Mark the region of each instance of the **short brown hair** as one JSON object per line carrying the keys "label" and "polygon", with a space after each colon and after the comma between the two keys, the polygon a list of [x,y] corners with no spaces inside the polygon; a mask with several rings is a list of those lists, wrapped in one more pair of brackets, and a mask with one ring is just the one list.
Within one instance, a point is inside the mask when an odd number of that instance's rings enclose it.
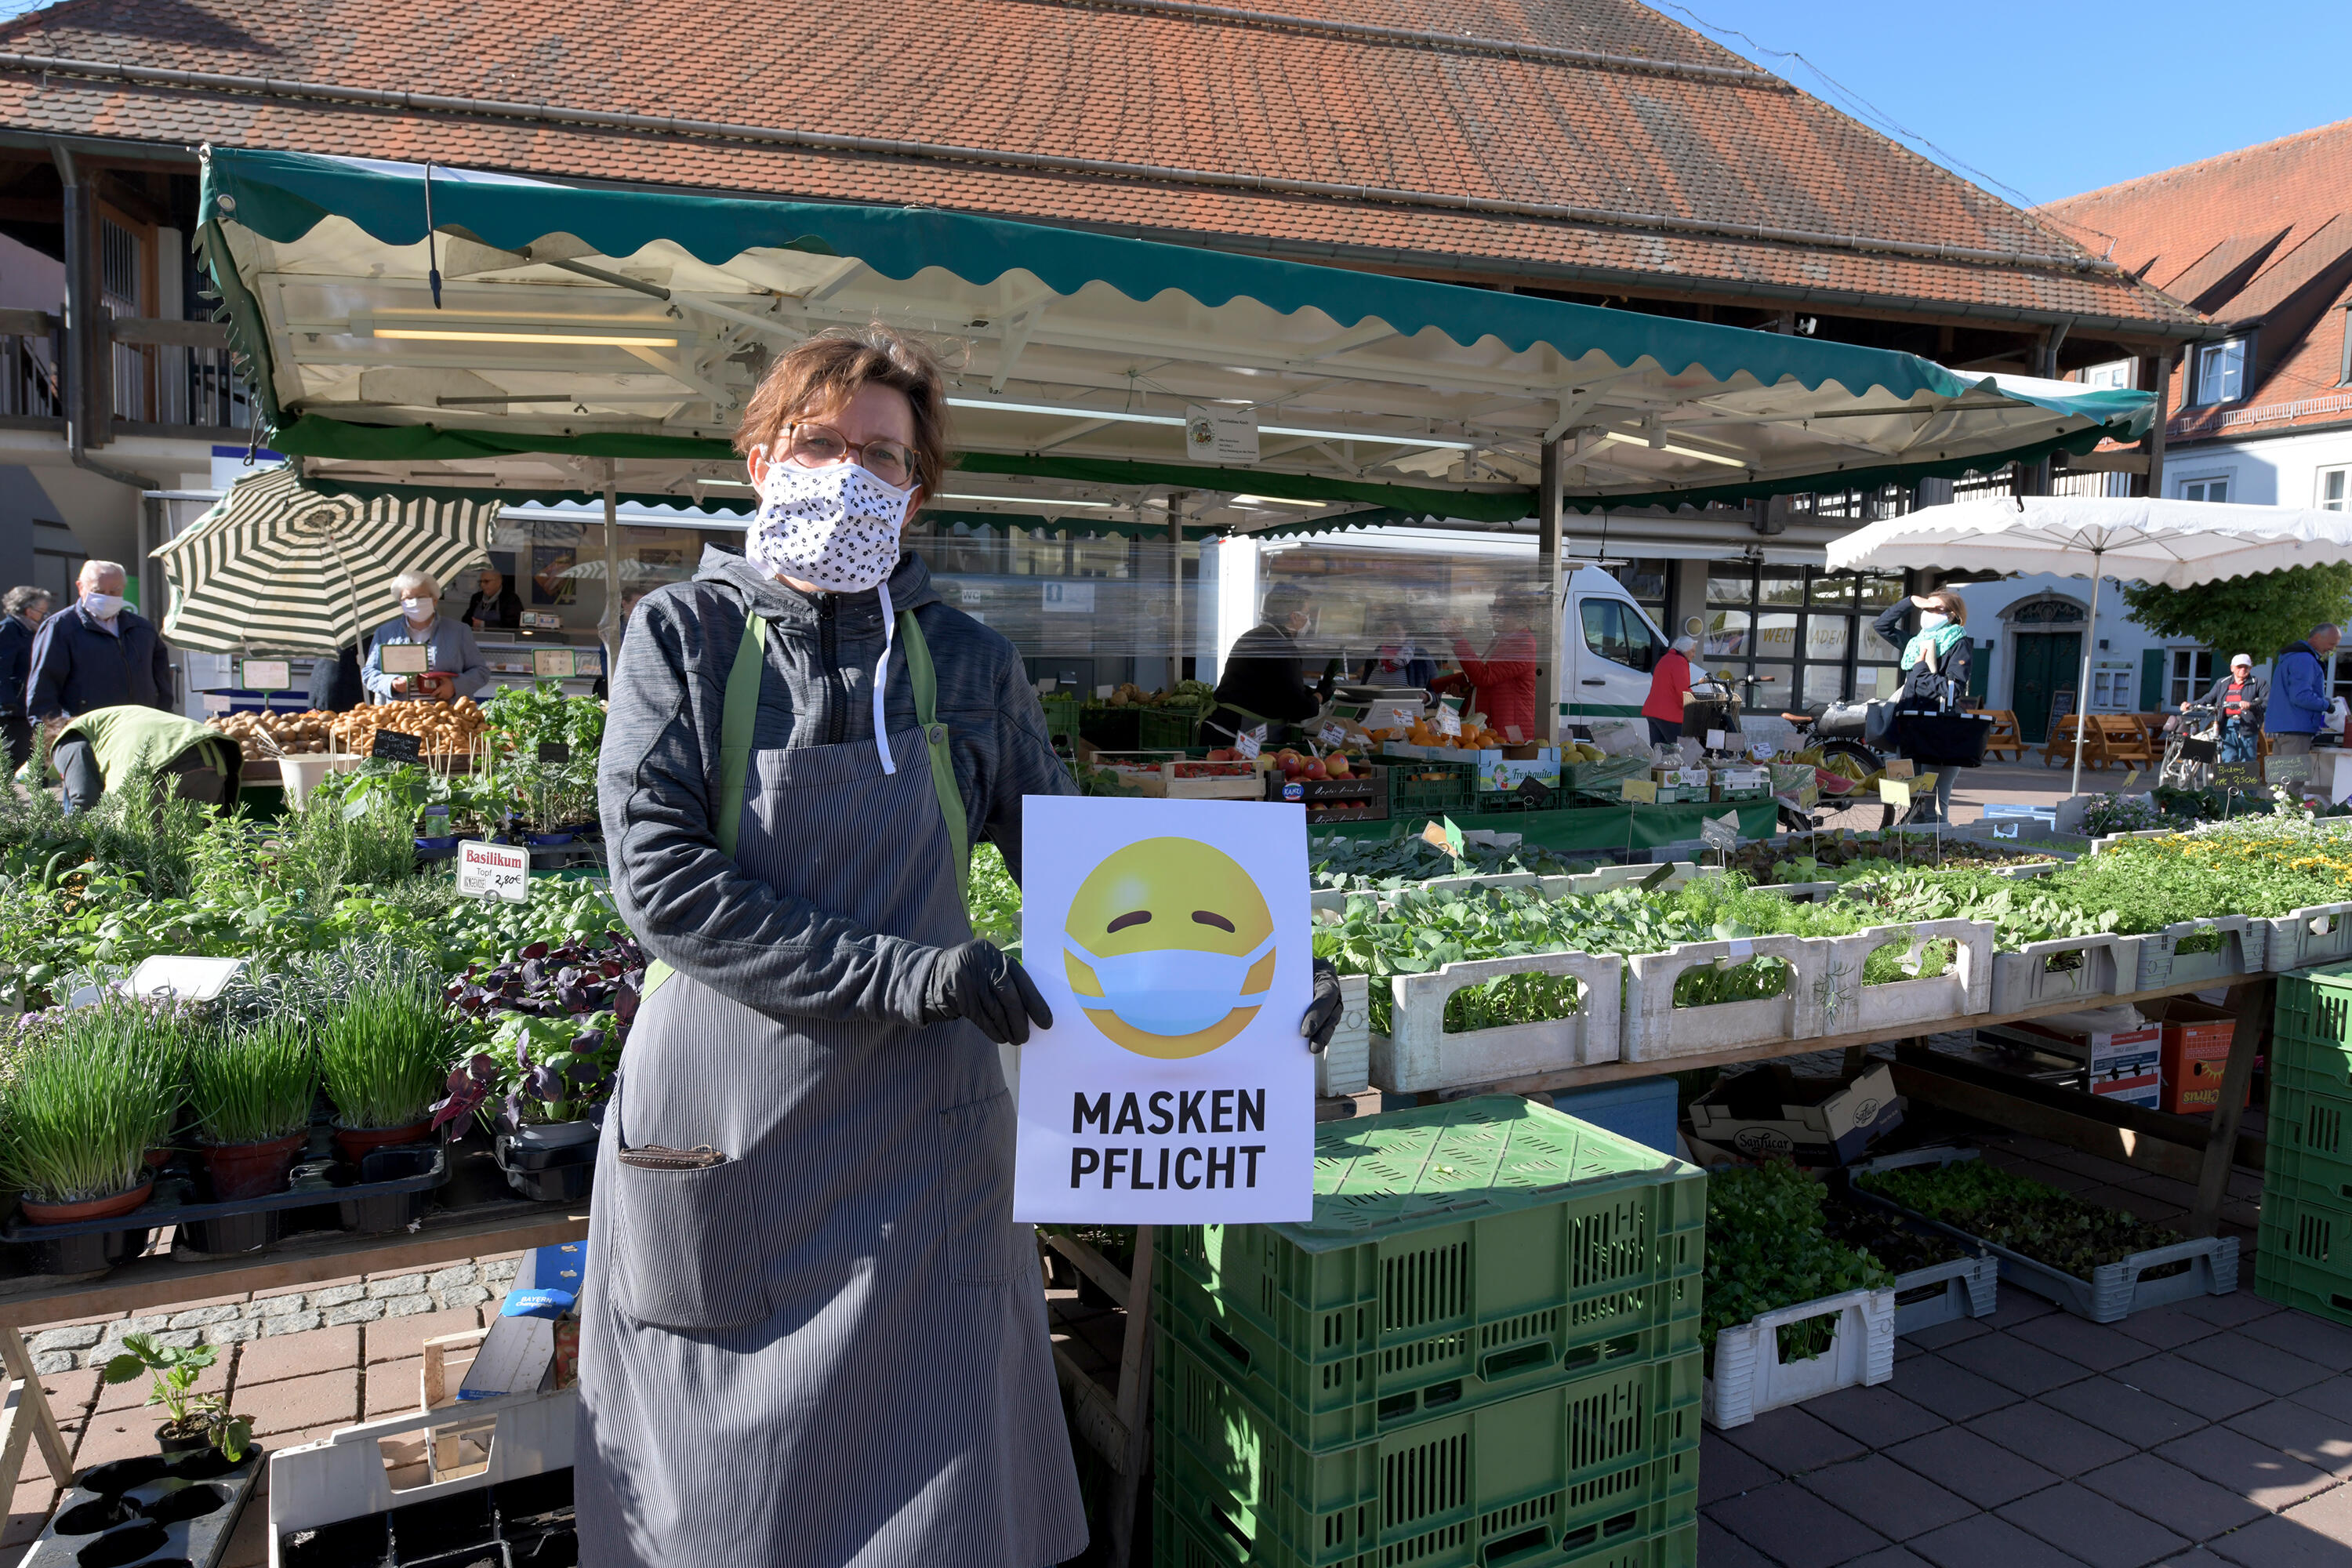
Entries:
{"label": "short brown hair", "polygon": [[1964,626],[1967,621],[1967,609],[1965,602],[1958,594],[1948,588],[1939,588],[1926,595],[1930,601],[1938,604],[1953,624]]}
{"label": "short brown hair", "polygon": [[773,451],[779,436],[791,422],[813,410],[847,402],[866,384],[876,383],[900,390],[912,410],[918,481],[927,500],[937,496],[943,483],[948,454],[947,409],[943,374],[937,357],[921,342],[877,322],[862,329],[830,328],[798,344],[774,362],[751,398],[733,440],[737,451],[747,458],[756,447]]}

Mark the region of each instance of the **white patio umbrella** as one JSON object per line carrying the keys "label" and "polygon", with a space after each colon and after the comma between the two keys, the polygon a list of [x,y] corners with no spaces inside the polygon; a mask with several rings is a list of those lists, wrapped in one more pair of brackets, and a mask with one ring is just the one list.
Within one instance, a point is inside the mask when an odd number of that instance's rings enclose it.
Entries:
{"label": "white patio umbrella", "polygon": [[2091,577],[2091,628],[2084,639],[2071,793],[2079,793],[2084,727],[2079,706],[2087,688],[2102,577],[2180,587],[2294,567],[2352,561],[2352,512],[2142,498],[2027,497],[1969,501],[1932,507],[1868,525],[1828,545],[1827,564],[1832,570],[1900,570],[1917,567]]}
{"label": "white patio umbrella", "polygon": [[249,647],[334,653],[397,610],[396,577],[409,570],[427,572],[437,581],[487,557],[499,505],[461,498],[425,500],[326,494],[306,488],[290,468],[277,468],[239,480],[202,519],[151,553],[163,563],[172,591],[165,636],[179,646],[229,654]]}

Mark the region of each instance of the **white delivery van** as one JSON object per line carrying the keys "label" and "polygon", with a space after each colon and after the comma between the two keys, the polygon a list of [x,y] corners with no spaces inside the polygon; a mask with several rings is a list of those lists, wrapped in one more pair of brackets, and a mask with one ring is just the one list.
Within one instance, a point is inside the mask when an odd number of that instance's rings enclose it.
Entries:
{"label": "white delivery van", "polygon": [[1564,575],[1559,647],[1563,654],[1559,699],[1564,721],[1576,724],[1601,718],[1637,717],[1650,691],[1651,673],[1670,642],[1621,583],[1602,567],[1588,565],[1577,567]]}

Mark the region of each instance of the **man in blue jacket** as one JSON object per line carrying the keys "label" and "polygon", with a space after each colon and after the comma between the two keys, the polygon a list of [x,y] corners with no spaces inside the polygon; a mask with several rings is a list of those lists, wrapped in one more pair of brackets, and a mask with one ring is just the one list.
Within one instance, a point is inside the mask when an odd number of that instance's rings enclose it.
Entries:
{"label": "man in blue jacket", "polygon": [[2264,721],[2273,755],[2308,754],[2315,732],[2325,727],[2331,706],[2327,687],[2328,660],[2341,637],[2338,626],[2328,624],[2315,627],[2305,638],[2290,646],[2275,661],[2268,708]]}
{"label": "man in blue jacket", "polygon": [[154,626],[129,606],[123,594],[128,575],[121,563],[90,559],[79,576],[77,602],[46,619],[33,646],[26,707],[32,720],[44,722],[111,707],[135,705],[170,710],[172,687],[167,646]]}

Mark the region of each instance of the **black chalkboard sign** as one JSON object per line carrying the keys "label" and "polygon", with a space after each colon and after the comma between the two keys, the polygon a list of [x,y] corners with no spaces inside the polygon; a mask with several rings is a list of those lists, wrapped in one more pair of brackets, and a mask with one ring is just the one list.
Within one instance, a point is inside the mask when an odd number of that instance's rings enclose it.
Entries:
{"label": "black chalkboard sign", "polygon": [[2263,782],[2262,770],[2259,763],[2224,763],[2215,766],[2213,780],[2215,786],[2229,791],[2246,793],[2259,789]]}
{"label": "black chalkboard sign", "polygon": [[1530,776],[1522,780],[1514,792],[1516,796],[1534,808],[1540,809],[1549,803],[1552,792],[1549,787],[1535,777]]}
{"label": "black chalkboard sign", "polygon": [[571,760],[571,748],[567,742],[543,740],[537,743],[537,760],[541,763],[565,763]]}
{"label": "black chalkboard sign", "polygon": [[378,729],[373,735],[370,756],[378,759],[412,763],[421,762],[421,739],[415,735],[387,729]]}

